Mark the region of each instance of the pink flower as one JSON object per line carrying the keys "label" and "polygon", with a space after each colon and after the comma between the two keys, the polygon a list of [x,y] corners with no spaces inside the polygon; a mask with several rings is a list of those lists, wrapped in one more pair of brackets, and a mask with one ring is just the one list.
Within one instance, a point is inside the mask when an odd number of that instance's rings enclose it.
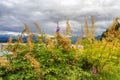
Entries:
{"label": "pink flower", "polygon": [[57,24],[56,32],[59,32],[60,30],[60,28]]}
{"label": "pink flower", "polygon": [[97,74],[97,68],[95,67],[93,67],[92,70],[93,73],[96,74]]}

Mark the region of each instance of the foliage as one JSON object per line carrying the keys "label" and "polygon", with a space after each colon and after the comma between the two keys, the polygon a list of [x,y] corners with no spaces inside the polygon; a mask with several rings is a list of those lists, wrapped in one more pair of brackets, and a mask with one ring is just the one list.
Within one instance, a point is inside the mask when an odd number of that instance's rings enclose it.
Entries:
{"label": "foliage", "polygon": [[[27,44],[23,45],[22,41],[18,41],[12,45],[12,38],[9,39],[8,44],[7,50],[13,52],[13,54],[4,55],[0,57],[0,80],[119,80],[120,78],[120,40],[116,38],[111,41],[107,41],[106,39],[102,39],[101,41],[96,41],[93,37],[82,40],[79,38],[76,44],[72,44],[68,37],[63,35],[58,31],[59,32],[56,32],[55,38],[52,39],[46,36],[45,37],[41,37],[39,38],[39,42],[33,43],[35,42],[31,40],[31,34],[29,28],[27,24],[25,24],[25,30],[28,35]],[[43,35],[42,31],[39,29],[41,35]],[[35,24],[37,27],[38,29],[38,24]],[[67,29],[69,28],[68,26],[66,31],[70,31]],[[44,41],[41,40],[45,39],[44,40]],[[65,32],[68,33],[70,32]]]}

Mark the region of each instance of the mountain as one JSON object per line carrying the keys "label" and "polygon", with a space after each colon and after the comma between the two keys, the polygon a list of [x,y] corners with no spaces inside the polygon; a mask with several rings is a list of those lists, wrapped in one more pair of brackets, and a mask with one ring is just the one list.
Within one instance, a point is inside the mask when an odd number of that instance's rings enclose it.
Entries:
{"label": "mountain", "polygon": [[[9,32],[3,31],[5,32],[1,31],[3,32],[0,31],[0,42],[4,43],[8,42],[10,36],[11,37],[12,37],[13,42],[15,42],[17,37],[22,35],[21,34],[20,32]],[[24,35],[22,37],[23,42],[26,43],[27,41],[27,34],[25,32]],[[75,43],[78,37],[79,36],[74,36],[76,37],[70,37],[70,38],[73,44],[74,43]],[[95,37],[97,41],[98,40],[101,38],[101,35]],[[51,38],[55,36],[54,35],[46,34],[46,36],[51,37]],[[35,37],[31,38],[35,41],[37,41],[37,39]],[[33,35],[40,36],[40,35],[36,33],[32,33],[35,34]]]}

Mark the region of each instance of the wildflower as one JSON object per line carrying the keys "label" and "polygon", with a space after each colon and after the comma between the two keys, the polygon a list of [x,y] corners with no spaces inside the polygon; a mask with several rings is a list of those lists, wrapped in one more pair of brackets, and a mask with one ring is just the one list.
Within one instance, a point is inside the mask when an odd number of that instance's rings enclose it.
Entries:
{"label": "wildflower", "polygon": [[50,63],[51,61],[53,64],[54,60],[55,59],[50,59]]}
{"label": "wildflower", "polygon": [[61,61],[63,59],[59,58],[58,57],[58,61]]}
{"label": "wildflower", "polygon": [[97,74],[97,69],[98,68],[94,67],[92,69],[93,74]]}
{"label": "wildflower", "polygon": [[60,28],[57,23],[56,33],[57,32],[61,31],[60,30]]}

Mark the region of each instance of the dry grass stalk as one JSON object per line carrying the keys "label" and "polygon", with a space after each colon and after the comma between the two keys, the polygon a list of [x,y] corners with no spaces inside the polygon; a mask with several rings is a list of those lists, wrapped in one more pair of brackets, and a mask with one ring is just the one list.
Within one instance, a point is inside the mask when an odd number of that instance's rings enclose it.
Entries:
{"label": "dry grass stalk", "polygon": [[69,41],[68,37],[63,37],[58,31],[56,34],[57,44],[59,47],[63,47],[64,49],[69,50],[70,48],[70,39]]}
{"label": "dry grass stalk", "polygon": [[17,52],[15,48],[13,51],[13,57],[16,57],[17,56]]}
{"label": "dry grass stalk", "polygon": [[78,50],[78,46],[80,45],[80,39],[81,41],[80,37],[78,37],[76,42],[75,45]]}
{"label": "dry grass stalk", "polygon": [[84,28],[85,32],[84,30],[85,36],[84,34],[85,38],[89,38],[89,31],[88,24],[86,18],[84,19],[84,23],[85,27]]}
{"label": "dry grass stalk", "polygon": [[93,40],[94,38],[95,34],[94,36],[95,32],[95,27],[96,29],[95,25],[94,18],[95,17],[91,16],[91,36]]}
{"label": "dry grass stalk", "polygon": [[9,37],[8,46],[8,50],[12,51],[13,52],[13,56],[17,56],[16,52],[17,48],[12,46],[11,44],[12,42],[12,37]]}
{"label": "dry grass stalk", "polygon": [[34,46],[30,36],[27,37],[27,42],[29,50],[30,51],[32,51]]}
{"label": "dry grass stalk", "polygon": [[120,18],[115,18],[112,24],[107,30],[108,31],[104,32],[102,36],[103,36],[102,39],[104,38],[108,41],[113,41],[115,39],[120,37],[119,34],[119,28],[120,30],[119,26],[120,26],[118,21],[119,19]]}
{"label": "dry grass stalk", "polygon": [[73,32],[70,26],[69,21],[68,19],[66,22],[66,30],[65,35],[68,36],[73,36],[72,32]]}
{"label": "dry grass stalk", "polygon": [[12,37],[9,37],[8,44],[8,46],[11,45],[12,41]]}
{"label": "dry grass stalk", "polygon": [[48,47],[49,49],[54,47],[54,44],[52,40],[48,37],[47,39],[46,37],[46,41],[48,45]]}
{"label": "dry grass stalk", "polygon": [[35,26],[38,31],[39,35],[40,33],[42,37],[43,33],[40,27],[37,23],[34,23]]}
{"label": "dry grass stalk", "polygon": [[23,43],[22,36],[17,36],[16,39],[18,44],[21,43]]}
{"label": "dry grass stalk", "polygon": [[25,28],[25,32],[26,32],[29,37],[31,33],[30,30],[29,26],[25,23],[24,22]]}
{"label": "dry grass stalk", "polygon": [[6,57],[0,57],[0,66],[3,66],[9,68],[10,66],[10,64]]}
{"label": "dry grass stalk", "polygon": [[[35,22],[34,24],[39,34],[39,35],[35,37],[37,38],[39,42],[42,42],[42,39],[44,35],[39,25],[37,25],[39,24]],[[41,38],[39,36],[40,34]]]}
{"label": "dry grass stalk", "polygon": [[70,50],[71,46],[70,48],[70,40],[68,38],[64,38],[62,41],[63,46],[66,50]]}
{"label": "dry grass stalk", "polygon": [[27,59],[31,62],[31,64],[34,68],[36,72],[40,72],[41,70],[39,64],[39,63],[34,57],[29,54],[26,54],[25,57]]}
{"label": "dry grass stalk", "polygon": [[27,34],[27,42],[29,50],[30,51],[32,51],[34,46],[34,43],[32,41],[31,35],[29,27],[26,23],[24,23],[25,27],[25,30]]}
{"label": "dry grass stalk", "polygon": [[114,30],[116,25],[118,24],[118,22],[119,18],[117,18],[119,17],[115,18],[112,24],[108,30]]}

